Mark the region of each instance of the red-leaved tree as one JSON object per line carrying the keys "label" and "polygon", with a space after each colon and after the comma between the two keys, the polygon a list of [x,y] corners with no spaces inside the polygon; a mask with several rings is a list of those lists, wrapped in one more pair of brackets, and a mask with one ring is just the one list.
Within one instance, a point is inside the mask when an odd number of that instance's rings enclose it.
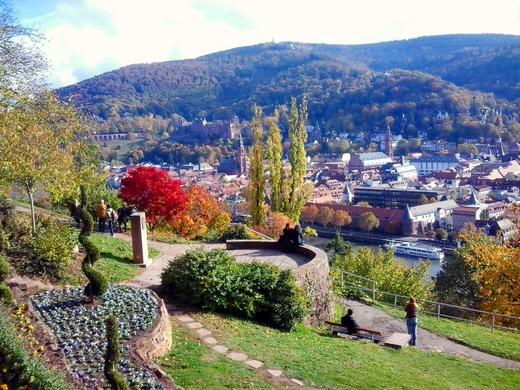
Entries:
{"label": "red-leaved tree", "polygon": [[185,209],[187,201],[187,197],[181,185],[181,181],[177,179],[173,179],[164,171],[150,167],[139,167],[130,171],[128,176],[122,179],[119,193],[119,197],[128,204],[146,213],[146,220],[150,230],[154,230],[158,226],[165,223],[171,223]]}

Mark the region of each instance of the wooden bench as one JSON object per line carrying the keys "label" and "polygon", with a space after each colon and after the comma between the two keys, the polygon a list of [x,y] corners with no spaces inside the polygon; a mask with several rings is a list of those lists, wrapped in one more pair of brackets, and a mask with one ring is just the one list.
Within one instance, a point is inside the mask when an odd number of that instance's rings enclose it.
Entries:
{"label": "wooden bench", "polygon": [[381,332],[369,329],[363,328],[357,328],[357,333],[349,334],[347,328],[338,323],[331,322],[325,321],[326,324],[330,325],[330,329],[332,333],[336,335],[343,334],[361,338],[367,338],[375,342],[379,342],[382,341],[382,336]]}

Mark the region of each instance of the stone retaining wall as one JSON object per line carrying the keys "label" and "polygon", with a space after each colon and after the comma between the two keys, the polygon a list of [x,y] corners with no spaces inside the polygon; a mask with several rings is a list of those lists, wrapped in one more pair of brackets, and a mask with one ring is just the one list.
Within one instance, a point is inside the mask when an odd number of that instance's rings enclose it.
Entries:
{"label": "stone retaining wall", "polygon": [[[311,312],[304,321],[310,325],[316,325],[332,318],[332,313],[333,309],[329,275],[329,267],[327,254],[322,250],[313,246],[306,245],[296,247],[296,253],[310,260],[303,265],[297,268],[291,269],[300,287],[307,293],[311,306]],[[262,240],[226,240],[226,247],[228,250],[241,249],[259,249],[280,250],[278,243],[276,241]]]}

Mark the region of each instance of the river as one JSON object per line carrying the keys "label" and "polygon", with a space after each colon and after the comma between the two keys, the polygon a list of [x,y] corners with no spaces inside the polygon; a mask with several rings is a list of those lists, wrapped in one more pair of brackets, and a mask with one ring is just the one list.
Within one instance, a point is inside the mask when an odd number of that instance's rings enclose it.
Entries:
{"label": "river", "polygon": [[[310,245],[312,245],[324,250],[331,239],[327,238],[316,237],[306,241]],[[441,265],[439,260],[430,260],[430,265],[429,270],[430,276],[435,277],[441,269]],[[363,247],[373,249],[379,249],[378,245],[368,244],[369,245],[361,244],[356,242],[346,241],[354,248],[361,248]],[[403,261],[408,265],[412,265],[418,262],[419,260],[414,258],[404,257],[395,255],[396,258]]]}

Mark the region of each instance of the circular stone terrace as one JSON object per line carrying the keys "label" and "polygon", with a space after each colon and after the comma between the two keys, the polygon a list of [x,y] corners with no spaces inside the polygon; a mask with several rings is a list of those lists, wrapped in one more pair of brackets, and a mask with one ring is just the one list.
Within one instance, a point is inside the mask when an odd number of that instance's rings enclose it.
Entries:
{"label": "circular stone terrace", "polygon": [[243,263],[260,262],[273,264],[283,269],[293,269],[302,266],[310,261],[308,258],[297,253],[284,253],[274,249],[229,249],[228,251],[238,262]]}

